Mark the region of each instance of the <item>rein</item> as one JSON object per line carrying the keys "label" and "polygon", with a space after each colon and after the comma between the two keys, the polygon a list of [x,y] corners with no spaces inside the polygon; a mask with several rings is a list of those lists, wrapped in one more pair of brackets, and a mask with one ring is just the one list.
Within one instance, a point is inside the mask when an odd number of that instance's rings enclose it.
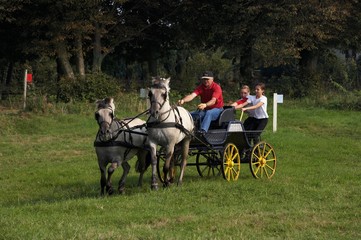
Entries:
{"label": "rein", "polygon": [[[129,128],[129,123],[140,116],[149,112],[149,109],[147,109],[147,110],[139,114],[134,117],[126,119],[120,121],[116,120],[114,122],[114,117],[113,117],[111,122],[109,123],[104,121],[99,123],[98,122],[99,126],[104,122],[110,126],[115,122],[117,124],[117,128],[113,131],[111,133],[116,133],[112,138],[106,141],[102,141],[99,135],[100,135],[100,130],[98,131],[97,136],[97,137],[101,142],[106,144],[110,142],[114,142],[114,139],[118,138],[118,136],[122,133],[129,133],[129,136],[132,143],[132,133],[147,136],[147,135],[148,134],[144,133],[133,131],[133,129],[139,128],[146,127],[146,124],[138,125],[134,126],[131,128]],[[114,109],[110,108],[112,111],[113,113],[113,110]],[[119,145],[120,144],[116,145],[119,146]],[[126,130],[125,128],[126,126]]]}

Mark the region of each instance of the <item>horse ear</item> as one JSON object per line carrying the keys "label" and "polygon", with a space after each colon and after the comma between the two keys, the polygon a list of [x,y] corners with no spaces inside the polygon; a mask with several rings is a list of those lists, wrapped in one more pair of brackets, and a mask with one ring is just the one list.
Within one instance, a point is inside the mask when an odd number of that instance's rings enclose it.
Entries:
{"label": "horse ear", "polygon": [[171,77],[170,79],[170,77],[165,79],[164,78],[164,82],[166,86],[168,91],[170,90],[169,84],[170,82]]}
{"label": "horse ear", "polygon": [[168,86],[171,78],[170,77],[168,77],[170,78],[164,78],[164,81]]}
{"label": "horse ear", "polygon": [[155,85],[153,84],[158,84],[159,82],[159,81],[156,77],[152,77],[152,84]]}
{"label": "horse ear", "polygon": [[114,113],[115,110],[114,98],[113,100],[113,98],[108,99],[110,100],[109,103],[109,104],[111,107]]}
{"label": "horse ear", "polygon": [[95,105],[96,103],[96,107],[99,111],[99,107],[100,109],[102,105],[104,100],[96,100]]}

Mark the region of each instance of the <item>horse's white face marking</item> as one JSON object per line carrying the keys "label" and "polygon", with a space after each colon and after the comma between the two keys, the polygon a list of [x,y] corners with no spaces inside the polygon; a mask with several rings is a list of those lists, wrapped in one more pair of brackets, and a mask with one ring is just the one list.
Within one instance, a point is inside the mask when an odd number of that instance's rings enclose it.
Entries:
{"label": "horse's white face marking", "polygon": [[95,116],[100,128],[100,135],[103,141],[111,140],[112,136],[112,135],[110,131],[110,127],[113,121],[115,107],[113,98],[107,98],[96,102],[98,111],[95,114]]}
{"label": "horse's white face marking", "polygon": [[165,103],[169,101],[169,89],[170,91],[169,84],[170,78],[153,78],[152,81],[152,86],[150,90],[149,91],[150,111],[151,116],[157,119],[158,121],[161,116],[160,112],[164,105]]}

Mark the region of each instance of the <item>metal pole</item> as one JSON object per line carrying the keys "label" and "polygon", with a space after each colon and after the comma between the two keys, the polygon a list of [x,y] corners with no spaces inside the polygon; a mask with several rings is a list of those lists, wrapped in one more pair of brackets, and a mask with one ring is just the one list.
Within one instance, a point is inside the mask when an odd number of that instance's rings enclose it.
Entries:
{"label": "metal pole", "polygon": [[27,69],[25,70],[24,83],[24,89],[23,102],[24,100],[23,105],[23,107],[24,111],[26,107],[26,103],[27,87]]}

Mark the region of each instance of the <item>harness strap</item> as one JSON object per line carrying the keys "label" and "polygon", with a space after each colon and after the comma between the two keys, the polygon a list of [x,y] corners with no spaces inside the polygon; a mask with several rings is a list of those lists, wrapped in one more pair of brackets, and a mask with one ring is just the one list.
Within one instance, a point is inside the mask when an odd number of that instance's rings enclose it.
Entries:
{"label": "harness strap", "polygon": [[173,127],[178,129],[185,133],[187,136],[192,134],[191,131],[187,130],[182,124],[175,122],[166,122],[168,123],[160,122],[151,122],[147,124],[147,128],[171,128]]}
{"label": "harness strap", "polygon": [[121,141],[114,141],[102,142],[94,141],[94,147],[109,147],[120,146],[128,148],[138,148],[133,145],[127,142]]}
{"label": "harness strap", "polygon": [[[174,106],[171,108],[175,109],[178,114],[180,122],[180,124],[184,125],[183,124],[183,123],[181,115],[177,106]],[[178,119],[176,113],[175,116],[176,122],[178,122]]]}
{"label": "harness strap", "polygon": [[128,147],[127,149],[126,147],[126,151],[124,153],[123,159],[126,159],[127,156],[132,149],[133,148]]}

